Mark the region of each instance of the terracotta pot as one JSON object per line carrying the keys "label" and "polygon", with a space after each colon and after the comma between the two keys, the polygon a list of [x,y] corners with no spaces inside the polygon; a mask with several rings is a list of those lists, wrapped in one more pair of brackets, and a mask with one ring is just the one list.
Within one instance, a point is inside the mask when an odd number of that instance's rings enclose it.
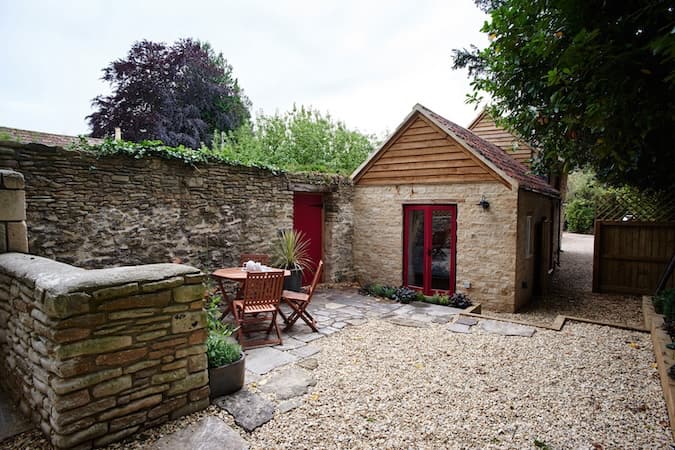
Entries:
{"label": "terracotta pot", "polygon": [[284,289],[297,292],[301,292],[302,282],[302,272],[299,268],[290,270],[291,274],[290,276],[284,279]]}
{"label": "terracotta pot", "polygon": [[245,371],[245,355],[242,351],[240,359],[230,364],[214,368],[208,368],[209,376],[210,396],[213,398],[233,393],[241,389],[244,385]]}

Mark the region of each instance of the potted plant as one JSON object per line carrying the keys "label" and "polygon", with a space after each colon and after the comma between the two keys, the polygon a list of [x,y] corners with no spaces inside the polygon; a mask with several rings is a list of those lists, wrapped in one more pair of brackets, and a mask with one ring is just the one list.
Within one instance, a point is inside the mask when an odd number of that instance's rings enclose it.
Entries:
{"label": "potted plant", "polygon": [[296,291],[300,291],[302,282],[302,274],[304,270],[309,270],[311,266],[311,260],[309,257],[309,241],[303,232],[294,230],[284,230],[280,234],[277,240],[273,243],[272,250],[272,262],[276,267],[285,269],[291,271],[291,276],[285,279],[284,289]]}
{"label": "potted plant", "polygon": [[219,307],[221,299],[219,295],[215,295],[210,298],[207,310],[207,318],[209,334],[206,341],[210,392],[212,398],[230,394],[243,388],[245,376],[245,356],[240,345],[231,336],[236,329],[228,324],[223,324],[220,319],[222,315]]}
{"label": "potted plant", "polygon": [[207,351],[210,393],[212,398],[230,394],[239,390],[243,387],[245,376],[245,357],[240,345],[232,340],[231,337],[221,333],[214,333],[210,332],[207,341]]}

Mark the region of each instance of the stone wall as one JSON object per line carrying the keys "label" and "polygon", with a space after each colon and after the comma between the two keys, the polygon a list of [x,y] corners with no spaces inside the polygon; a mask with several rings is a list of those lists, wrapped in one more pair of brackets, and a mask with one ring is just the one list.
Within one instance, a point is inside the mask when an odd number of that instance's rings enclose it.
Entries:
{"label": "stone wall", "polygon": [[0,254],[0,380],[19,403],[22,411],[36,423],[56,448],[102,446],[168,420],[202,409],[209,404],[207,361],[205,352],[206,318],[203,309],[204,275],[196,269],[185,265],[165,264],[95,270],[84,270],[43,258],[17,253]]}
{"label": "stone wall", "polygon": [[25,219],[25,202],[24,179],[21,174],[11,170],[0,170],[0,253],[11,252],[28,252],[27,229]]}
{"label": "stone wall", "polygon": [[[356,186],[354,190],[354,230],[353,255],[355,272],[360,282],[380,282],[398,286],[402,284],[403,214],[403,205],[433,203],[457,205],[456,291],[465,292],[474,300],[493,310],[514,311],[517,204],[518,193],[498,183],[467,183],[460,184],[377,186]],[[487,211],[477,205],[483,194],[491,205]],[[471,288],[463,288],[464,283],[470,283]]]}
{"label": "stone wall", "polygon": [[[550,286],[551,278],[556,261],[557,250],[559,246],[559,236],[557,216],[558,200],[547,196],[527,191],[521,191],[518,204],[518,240],[516,260],[516,309],[528,303],[535,293],[536,282],[538,283],[541,294],[547,292]],[[535,267],[536,261],[535,252],[537,245],[542,245],[535,242],[537,225],[546,220],[551,228],[549,235],[539,239],[544,239],[549,243],[546,254],[541,254],[540,268]],[[527,216],[531,217],[529,233],[527,229]],[[530,254],[527,253],[528,247],[526,239],[530,239]],[[537,275],[539,280],[534,280]],[[547,254],[552,251],[552,255]]]}
{"label": "stone wall", "polygon": [[323,190],[325,207],[324,253],[326,281],[351,278],[351,181],[340,177],[276,173],[268,170],[223,164],[203,164],[193,167],[178,161],[169,161],[152,157],[140,159],[119,156],[96,158],[90,154],[39,145],[4,142],[0,147],[0,167],[13,168],[23,173],[26,183],[27,220],[31,253],[87,268],[170,262],[177,259],[207,270],[238,264],[239,253],[269,252],[270,243],[281,229],[291,228],[293,223],[293,190]]}

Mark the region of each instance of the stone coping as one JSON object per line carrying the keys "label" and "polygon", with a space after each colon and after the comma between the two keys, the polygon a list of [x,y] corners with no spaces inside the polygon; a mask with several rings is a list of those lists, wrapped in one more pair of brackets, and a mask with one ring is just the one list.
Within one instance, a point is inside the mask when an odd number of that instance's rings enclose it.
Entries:
{"label": "stone coping", "polygon": [[53,295],[59,295],[84,291],[94,290],[103,286],[113,286],[142,281],[157,281],[176,276],[181,276],[193,274],[198,275],[201,271],[191,266],[167,263],[88,270],[83,269],[42,257],[20,253],[6,253],[0,255],[0,272],[4,272],[11,276],[34,282],[35,287]]}

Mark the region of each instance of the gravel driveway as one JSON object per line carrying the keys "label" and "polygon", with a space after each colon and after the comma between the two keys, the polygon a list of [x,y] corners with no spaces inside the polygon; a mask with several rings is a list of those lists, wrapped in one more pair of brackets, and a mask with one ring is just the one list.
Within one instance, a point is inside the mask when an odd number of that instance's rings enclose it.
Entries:
{"label": "gravel driveway", "polygon": [[595,238],[591,235],[563,233],[560,267],[556,267],[550,292],[543,297],[534,299],[516,314],[485,312],[487,314],[529,322],[551,325],[558,315],[572,316],[632,326],[640,328],[644,326],[640,297],[631,295],[609,294],[597,294],[592,292],[593,248]]}

